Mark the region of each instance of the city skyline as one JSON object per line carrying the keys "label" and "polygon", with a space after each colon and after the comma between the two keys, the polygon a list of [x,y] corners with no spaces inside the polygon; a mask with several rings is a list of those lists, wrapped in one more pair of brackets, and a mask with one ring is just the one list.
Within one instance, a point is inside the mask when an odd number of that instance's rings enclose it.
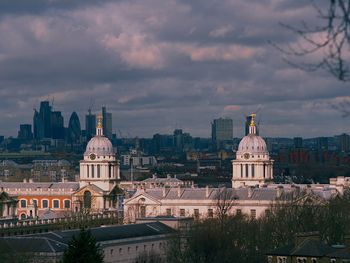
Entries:
{"label": "city skyline", "polygon": [[46,2],[24,5],[15,0],[0,4],[0,8],[3,18],[0,22],[0,35],[4,35],[0,48],[0,92],[2,99],[0,114],[3,123],[0,134],[5,136],[16,135],[20,124],[31,123],[32,113],[31,109],[47,98],[54,99],[54,109],[62,112],[66,127],[71,112],[76,111],[82,122],[93,100],[94,109],[106,105],[113,117],[113,131],[120,130],[133,136],[149,137],[156,133],[170,133],[177,128],[182,128],[194,136],[210,137],[210,122],[215,118],[228,117],[233,119],[234,136],[244,136],[244,115],[259,111],[261,137],[314,137],[348,133],[350,118],[342,118],[342,112],[333,108],[350,99],[348,84],[338,81],[326,71],[304,72],[283,62],[281,53],[267,43],[271,41],[279,45],[294,43],[297,37],[279,25],[280,21],[296,25],[301,21],[313,17],[314,10],[307,1],[295,3],[288,1],[222,1],[215,6],[209,1],[194,2],[153,0],[148,3],[141,1],[106,1],[103,5],[100,1],[56,2]]}

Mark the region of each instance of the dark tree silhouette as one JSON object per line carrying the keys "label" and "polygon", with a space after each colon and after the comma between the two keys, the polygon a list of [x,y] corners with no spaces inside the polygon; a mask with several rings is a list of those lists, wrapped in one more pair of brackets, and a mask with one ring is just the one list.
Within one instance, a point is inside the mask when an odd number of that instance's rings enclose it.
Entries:
{"label": "dark tree silhouette", "polygon": [[[316,17],[318,21],[316,25],[303,21],[297,26],[281,23],[282,26],[298,36],[299,40],[294,44],[286,47],[275,45],[285,56],[286,62],[304,70],[313,71],[320,69],[325,69],[341,81],[349,81],[350,79],[350,0],[335,0],[321,1],[309,0],[314,8]],[[316,57],[321,57],[318,61],[313,60]]]}
{"label": "dark tree silhouette", "polygon": [[96,242],[95,238],[91,234],[89,230],[82,229],[77,237],[73,236],[73,237],[64,253],[63,259],[62,263],[87,263],[85,262],[94,263],[102,263],[104,258],[103,252],[99,245]]}

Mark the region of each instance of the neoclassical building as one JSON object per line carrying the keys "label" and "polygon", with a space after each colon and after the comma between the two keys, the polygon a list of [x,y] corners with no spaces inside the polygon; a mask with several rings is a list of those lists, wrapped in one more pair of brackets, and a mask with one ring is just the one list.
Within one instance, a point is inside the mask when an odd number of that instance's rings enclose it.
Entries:
{"label": "neoclassical building", "polygon": [[117,184],[120,178],[119,162],[118,162],[115,151],[109,139],[103,135],[102,120],[102,116],[99,115],[96,130],[96,135],[88,142],[83,160],[80,161],[80,167],[79,190],[74,195],[74,200],[75,210],[87,209],[91,211],[100,212],[108,210],[113,210],[117,208],[117,195],[120,193]]}
{"label": "neoclassical building", "polygon": [[257,127],[254,120],[255,114],[251,114],[251,122],[249,128],[249,133],[247,136],[243,137],[239,144],[238,149],[236,153],[236,160],[232,160],[232,187],[234,188],[244,186],[260,186],[269,182],[273,180],[273,160],[270,159],[269,153],[264,139],[256,134]]}

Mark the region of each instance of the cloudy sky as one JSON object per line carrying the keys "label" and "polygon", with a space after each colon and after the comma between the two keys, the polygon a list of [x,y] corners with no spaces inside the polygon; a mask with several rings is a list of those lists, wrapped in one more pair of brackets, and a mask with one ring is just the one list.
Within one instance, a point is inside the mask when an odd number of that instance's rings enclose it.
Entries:
{"label": "cloudy sky", "polygon": [[63,112],[66,126],[71,111],[77,111],[84,126],[84,115],[90,106],[97,112],[103,104],[113,113],[113,129],[129,136],[148,137],[155,133],[170,133],[176,128],[181,128],[195,136],[210,137],[210,120],[220,117],[231,117],[234,121],[234,136],[243,135],[244,115],[258,110],[262,136],[301,136],[306,137],[337,134],[349,131],[350,117],[344,118],[333,106],[350,99],[350,83],[343,83],[334,79],[329,73],[323,71],[307,73],[291,67],[282,60],[282,54],[269,44],[270,41],[283,46],[295,43],[299,39],[278,24],[282,22],[293,25],[305,20],[312,20],[316,13],[310,6],[310,1],[270,0],[119,0],[112,1],[92,0],[1,0],[0,5],[0,114],[2,122],[0,134],[15,135],[20,123],[32,123],[33,108],[38,108],[40,100],[54,100],[54,108]]}

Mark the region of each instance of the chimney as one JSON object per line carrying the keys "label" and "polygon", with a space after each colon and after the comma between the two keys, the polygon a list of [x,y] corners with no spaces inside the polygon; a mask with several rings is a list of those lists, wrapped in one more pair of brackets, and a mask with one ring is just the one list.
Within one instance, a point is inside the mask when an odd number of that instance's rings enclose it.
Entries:
{"label": "chimney", "polygon": [[167,190],[165,186],[162,188],[162,196],[165,197],[167,193],[167,191],[165,190]]}
{"label": "chimney", "polygon": [[254,187],[252,186],[248,186],[248,198],[251,198],[253,194],[254,190]]}
{"label": "chimney", "polygon": [[27,179],[25,177],[23,180],[23,183],[27,183]]}
{"label": "chimney", "polygon": [[277,186],[277,191],[276,196],[277,198],[281,198],[282,195],[284,190],[283,191],[283,186],[279,185],[281,186]]}
{"label": "chimney", "polygon": [[29,183],[33,183],[33,179],[31,178],[29,178]]}
{"label": "chimney", "polygon": [[206,187],[206,198],[208,198],[210,194],[210,190],[208,184]]}
{"label": "chimney", "polygon": [[157,177],[154,173],[152,176],[153,179],[156,179]]}

